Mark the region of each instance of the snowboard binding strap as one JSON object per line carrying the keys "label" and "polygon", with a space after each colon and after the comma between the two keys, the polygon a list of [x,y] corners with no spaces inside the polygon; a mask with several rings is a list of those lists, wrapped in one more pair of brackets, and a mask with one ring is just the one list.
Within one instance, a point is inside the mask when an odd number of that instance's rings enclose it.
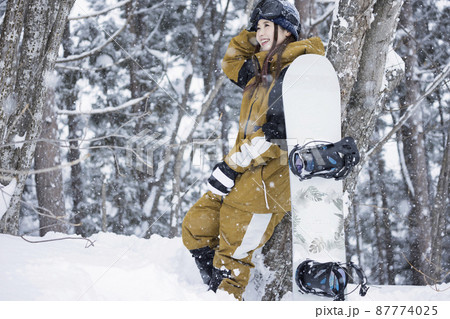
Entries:
{"label": "snowboard binding strap", "polygon": [[[348,269],[354,269],[359,277],[361,287],[359,293],[361,296],[365,296],[369,288],[367,285],[367,279],[362,269],[352,262],[346,264],[333,262],[321,263],[311,260],[307,260],[298,265],[295,275],[295,280],[301,292],[308,294],[313,294],[321,296],[332,297],[336,301],[341,301],[345,300],[345,290],[348,282],[348,278],[351,276]],[[348,268],[342,266],[347,265]]]}
{"label": "snowboard binding strap", "polygon": [[292,172],[302,180],[311,179],[312,177],[333,178],[337,180],[344,179],[350,172],[352,168],[358,164],[360,157],[355,141],[352,137],[345,137],[340,141],[335,143],[323,142],[327,144],[320,144],[307,147],[312,143],[319,143],[319,141],[312,141],[302,146],[296,145],[289,155],[289,165]]}

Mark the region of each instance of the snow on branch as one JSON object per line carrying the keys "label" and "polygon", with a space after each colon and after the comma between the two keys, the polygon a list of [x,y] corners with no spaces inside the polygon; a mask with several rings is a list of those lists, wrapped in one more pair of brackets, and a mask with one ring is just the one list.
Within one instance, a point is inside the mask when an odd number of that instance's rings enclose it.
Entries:
{"label": "snow on branch", "polygon": [[155,9],[164,5],[165,5],[166,1],[167,0],[165,0],[152,6],[148,8],[145,8],[137,10],[137,11],[133,14],[138,15],[144,14]]}
{"label": "snow on branch", "polygon": [[79,20],[97,16],[107,13],[113,10],[121,7],[131,2],[133,0],[127,0],[120,2],[115,5],[104,9],[100,11],[80,16],[78,16],[68,17],[68,21]]}
{"label": "snow on branch", "polygon": [[116,112],[130,107],[139,103],[149,98],[149,96],[157,89],[154,89],[154,90],[147,93],[141,97],[127,101],[127,102],[119,106],[115,107],[108,107],[101,109],[96,109],[84,112],[75,110],[76,111],[66,110],[58,110],[57,113],[59,115],[95,115],[108,113],[112,112]]}
{"label": "snow on branch", "polygon": [[[9,174],[24,175],[28,176],[29,175],[33,175],[45,173],[53,171],[60,170],[64,168],[73,166],[78,164],[90,157],[90,154],[87,154],[87,155],[80,159],[76,160],[52,167],[35,170],[21,170],[1,169],[0,167],[0,173]],[[0,177],[4,178],[3,176]]]}
{"label": "snow on branch", "polygon": [[[63,63],[77,61],[88,57],[101,51],[110,43],[115,40],[116,37],[125,29],[129,22],[131,18],[137,14],[140,14],[140,12],[131,12],[128,16],[126,21],[122,27],[109,37],[109,39],[99,46],[87,52],[83,53],[79,55],[71,56],[64,58],[59,59],[54,63]],[[101,11],[77,17],[69,17],[68,21],[69,20],[77,20],[97,16],[103,14],[112,10],[123,6],[133,1],[131,0],[127,0],[117,4],[114,6],[108,8]],[[146,11],[155,9],[163,5],[167,1],[163,1],[151,7],[146,9]],[[102,30],[106,33],[104,29]]]}
{"label": "snow on branch", "polygon": [[121,64],[131,59],[130,57],[125,57],[127,58],[120,59],[119,61],[108,64],[101,67],[93,68],[87,68],[72,66],[60,64],[59,65],[55,65],[55,68],[67,70],[71,71],[86,72],[96,72],[109,69],[110,68]]}
{"label": "snow on branch", "polygon": [[425,98],[433,92],[450,74],[450,62],[445,67],[443,71],[435,78],[433,82],[429,84],[425,91],[416,101],[416,102],[407,107],[406,111],[389,133],[384,136],[375,146],[366,153],[366,158],[368,158],[381,149],[387,142],[406,122],[411,116]]}
{"label": "snow on branch", "polygon": [[111,35],[109,39],[99,46],[98,47],[91,50],[82,54],[73,56],[70,56],[66,58],[59,59],[55,62],[57,63],[63,63],[75,61],[83,59],[97,53],[101,51],[110,43],[115,40],[115,39],[126,27],[128,23],[131,16],[132,15],[130,15],[127,20],[122,27],[113,34]]}

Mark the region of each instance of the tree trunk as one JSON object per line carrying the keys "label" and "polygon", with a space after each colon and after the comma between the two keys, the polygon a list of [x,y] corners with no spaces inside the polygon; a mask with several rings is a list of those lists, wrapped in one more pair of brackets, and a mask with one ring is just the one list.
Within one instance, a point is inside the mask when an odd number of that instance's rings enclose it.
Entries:
{"label": "tree trunk", "polygon": [[[36,138],[40,135],[46,89],[47,78],[53,70],[67,17],[75,0],[38,0],[27,3],[21,1],[9,1],[6,14],[2,26],[2,39],[0,43],[1,60],[7,67],[0,80],[1,92],[1,120],[0,129],[2,149],[2,155],[0,159],[0,168],[7,177],[16,176],[17,184],[8,209],[0,222],[0,232],[14,234],[18,233],[20,205],[20,201],[29,169],[34,157]],[[18,39],[23,30],[23,39],[20,49]],[[22,18],[25,7],[27,12],[23,25]],[[13,74],[13,67],[17,67],[17,73]],[[17,144],[18,139],[23,143]],[[10,103],[4,103],[8,99]]]}
{"label": "tree trunk", "polygon": [[[344,181],[344,190],[349,193],[350,202],[354,201],[354,194],[359,174],[375,128],[376,122],[380,115],[385,100],[389,94],[399,82],[399,77],[403,74],[398,71],[398,76],[392,77],[386,67],[387,56],[392,45],[403,1],[389,0],[361,0],[353,1],[339,0],[338,15],[333,23],[332,36],[328,47],[327,56],[333,63],[339,77],[341,88],[342,132],[343,136],[351,136],[355,137],[361,156],[361,162]],[[383,80],[387,80],[387,87],[384,91],[382,86]]]}
{"label": "tree trunk", "polygon": [[301,20],[301,37],[306,38],[310,36],[315,32],[314,28],[310,28],[312,23],[316,17],[316,13],[315,0],[307,0],[309,1],[301,0],[295,0],[295,5],[299,12]]}
{"label": "tree trunk", "polygon": [[[353,216],[354,230],[356,242],[355,249],[356,247],[356,251],[355,251],[357,259],[358,265],[361,265],[361,236],[360,223],[358,217],[358,211],[355,206],[351,206],[351,213]],[[349,245],[349,236],[350,238],[348,223],[349,225],[350,220],[348,217],[344,225],[346,225],[345,230],[346,247],[350,246]],[[347,262],[351,262],[351,257],[348,253],[348,248],[346,251],[346,258]]]}
{"label": "tree trunk", "polygon": [[27,5],[27,1],[19,0],[12,0],[7,2],[7,7],[3,21],[0,39],[0,60],[2,64],[0,71],[0,127],[3,137],[7,130],[7,123],[9,116],[11,116],[17,103],[17,95],[14,91],[14,86],[16,75],[14,71],[17,63],[16,59],[19,48],[19,43],[23,28],[24,17],[24,13]]}
{"label": "tree trunk", "polygon": [[[428,249],[431,248],[429,193],[428,178],[428,168],[426,162],[422,113],[421,109],[417,109],[402,128],[403,152],[407,169],[410,175],[412,187],[409,192],[410,210],[408,220],[410,243],[410,252],[409,261],[416,270],[412,272],[412,283],[416,285],[425,284],[424,277],[419,271],[425,273],[429,273],[429,265],[426,260],[428,256]],[[401,105],[405,107],[413,104],[416,100],[420,87],[414,73],[417,65],[417,44],[413,39],[405,38],[405,44],[408,49],[408,54],[405,58],[406,72],[406,92]],[[412,2],[408,0],[402,13],[402,23],[409,31],[414,38],[414,26]]]}
{"label": "tree trunk", "polygon": [[445,149],[437,188],[433,203],[431,219],[432,223],[431,228],[432,233],[431,237],[432,241],[431,250],[431,271],[430,273],[431,277],[435,279],[436,283],[441,283],[440,278],[442,275],[442,256],[443,258],[442,242],[445,236],[446,228],[445,216],[449,214],[449,208],[448,203],[449,199],[450,177],[450,139],[448,134],[447,136],[447,140]]}
{"label": "tree trunk", "polygon": [[[66,233],[68,229],[67,218],[65,212],[65,202],[63,194],[63,183],[61,170],[54,170],[35,175],[36,186],[36,190],[38,201],[38,206],[40,230],[40,236],[44,236],[48,232],[52,231],[57,232]],[[57,142],[58,136],[57,117],[54,111],[55,103],[54,90],[48,90],[48,98],[43,113],[43,118],[41,138],[43,140],[37,143],[34,157],[36,170],[55,167],[60,165],[60,161],[59,146]]]}
{"label": "tree trunk", "polygon": [[[371,137],[374,131],[377,119],[380,115],[383,105],[381,104],[383,95],[382,85],[386,70],[386,58],[395,33],[403,1],[389,0],[378,0],[373,7],[373,13],[372,10],[367,9],[361,13],[361,18],[366,14],[370,13],[376,16],[360,43],[361,47],[361,56],[358,61],[359,65],[357,72],[357,80],[351,88],[347,87],[350,84],[341,82],[345,87],[341,87],[343,114],[343,136],[355,136],[358,147],[361,153],[362,163],[364,162],[365,154],[369,146]],[[350,175],[344,184],[345,190],[349,192],[351,197],[356,186],[357,178],[362,165],[359,165]],[[341,70],[337,69],[338,73],[346,74],[347,70]],[[346,95],[348,89],[351,89],[351,95]],[[345,76],[340,80],[346,80]],[[347,80],[353,81],[352,77]],[[344,34],[342,38],[347,37]],[[352,56],[350,53],[346,56]],[[348,105],[344,104],[348,101]]]}
{"label": "tree trunk", "polygon": [[14,136],[12,130],[11,123],[15,123],[19,95],[15,90],[14,84],[17,74],[15,70],[17,62],[17,55],[24,22],[24,13],[28,4],[26,1],[17,0],[15,1],[8,1],[5,15],[3,20],[0,41],[0,59],[2,66],[0,70],[0,145],[2,149],[0,160],[0,169],[9,171],[0,171],[0,182],[4,185],[8,185],[11,178],[16,178],[17,183],[7,211],[0,220],[0,233],[4,233],[17,234],[18,230],[19,216],[19,210],[18,203],[24,186],[25,178],[20,178],[13,171],[17,168],[13,159],[15,147],[7,145],[14,142]]}
{"label": "tree trunk", "polygon": [[387,190],[385,182],[386,177],[385,166],[385,162],[382,156],[377,156],[376,163],[377,161],[377,185],[381,198],[382,207],[383,211],[382,216],[383,231],[382,238],[382,243],[383,249],[385,253],[385,260],[382,262],[386,264],[387,283],[390,285],[394,285],[395,283],[394,254],[393,249],[391,225],[387,197]]}
{"label": "tree trunk", "polygon": [[[70,167],[70,188],[69,192],[72,202],[72,216],[75,226],[75,234],[86,236],[82,226],[82,222],[86,214],[83,208],[84,191],[83,190],[85,184],[82,177],[82,165],[79,163]],[[75,106],[78,96],[77,81],[81,74],[77,71],[69,70],[65,70],[62,75],[62,82],[61,87],[63,91],[61,99],[64,105],[62,107],[67,110],[75,110]],[[67,162],[79,161],[80,157],[79,143],[80,143],[82,129],[80,123],[80,117],[76,115],[67,115],[68,128],[69,148],[67,155]],[[66,57],[73,55],[73,44],[70,38],[70,22],[67,22],[64,32],[64,37],[62,41],[63,51],[63,56]]]}
{"label": "tree trunk", "polygon": [[[366,33],[370,27],[372,8],[375,0],[339,0],[338,7],[334,10],[337,10],[337,15],[332,25],[332,32],[330,41],[327,50],[327,56],[334,66],[337,72],[339,79],[341,91],[341,107],[344,112],[350,97],[351,92],[357,77],[359,64],[363,51],[363,47]],[[346,120],[344,116],[342,121]]]}
{"label": "tree trunk", "polygon": [[282,220],[277,226],[272,237],[265,245],[262,250],[262,254],[264,255],[264,265],[271,271],[270,276],[267,281],[262,299],[264,301],[270,301],[281,300],[285,294],[292,291],[293,284],[292,277],[292,221],[290,212],[286,214]]}
{"label": "tree trunk", "polygon": [[[152,227],[156,221],[160,219],[164,215],[159,212],[159,204],[161,199],[166,199],[163,197],[165,189],[164,188],[167,183],[173,179],[173,175],[169,169],[165,166],[158,180],[154,183],[153,188],[157,187],[155,198],[151,210],[150,216],[148,220],[150,227],[147,231],[145,236],[149,236],[153,233],[152,231]],[[172,134],[171,134],[169,142],[169,147],[166,147],[164,154],[164,166],[173,161],[174,146],[177,136],[178,129],[179,129],[182,117],[182,109],[176,109],[173,116],[172,123],[170,123],[169,127],[173,128]],[[158,163],[158,171],[160,169],[159,165],[162,163]],[[167,211],[163,213],[167,213]]]}
{"label": "tree trunk", "polygon": [[[172,237],[179,235],[181,218],[180,213],[182,202],[181,188],[182,186],[182,177],[183,157],[186,146],[182,145],[177,150],[173,167],[173,196],[172,203],[174,203],[171,208],[170,217],[170,232],[169,236]],[[195,71],[198,65],[198,60],[199,48],[201,39],[199,37],[205,17],[205,10],[203,14],[195,20],[195,35],[192,39],[190,51],[190,63],[193,69],[192,73],[188,74],[185,79],[184,89],[184,93],[179,107],[183,110],[189,109],[188,105],[191,87],[193,80]],[[202,121],[203,112],[198,116],[197,116],[193,125],[194,128],[189,135],[187,139],[183,139],[184,143],[183,144],[191,143],[192,135],[199,122]],[[206,5],[211,5],[210,1],[201,1],[200,5],[206,10]],[[215,61],[210,62],[214,63]]]}
{"label": "tree trunk", "polygon": [[[344,125],[343,130],[345,135],[358,136],[359,145],[361,149],[366,149],[373,132],[382,107],[380,104],[382,83],[384,78],[387,54],[397,27],[397,21],[403,1],[387,0],[378,0],[373,8],[373,12],[375,19],[372,24],[366,35],[359,65],[357,80],[353,88],[348,105],[344,114]],[[363,123],[368,125],[361,125]]]}
{"label": "tree trunk", "polygon": [[[126,7],[127,16],[131,15],[129,25],[129,31],[134,39],[133,43],[133,47],[143,46],[143,37],[142,33],[146,31],[140,26],[143,25],[142,19],[142,15],[135,15],[133,11],[142,9],[142,5],[138,2],[130,2]],[[131,60],[128,65],[130,82],[129,88],[131,93],[131,99],[135,99],[141,97],[146,89],[142,86],[144,86],[138,75],[141,70],[142,64],[138,56],[138,58]],[[138,194],[139,206],[143,208],[150,192],[147,171],[145,165],[137,164],[132,171],[132,177],[138,181],[139,189],[137,190]],[[136,135],[140,133],[145,129],[144,124],[144,117],[139,117],[136,121],[133,134]],[[141,115],[145,113],[145,108],[146,102],[145,100],[133,106],[132,113]],[[138,149],[141,146],[137,145]]]}
{"label": "tree trunk", "polygon": [[375,248],[378,256],[376,258],[374,255],[374,267],[376,264],[376,272],[378,279],[378,284],[384,284],[385,272],[384,262],[383,245],[383,236],[382,227],[379,214],[378,195],[376,188],[377,184],[377,178],[375,178],[374,169],[374,165],[369,165],[370,191],[370,196],[372,200],[373,206],[372,210],[374,219],[374,224]]}

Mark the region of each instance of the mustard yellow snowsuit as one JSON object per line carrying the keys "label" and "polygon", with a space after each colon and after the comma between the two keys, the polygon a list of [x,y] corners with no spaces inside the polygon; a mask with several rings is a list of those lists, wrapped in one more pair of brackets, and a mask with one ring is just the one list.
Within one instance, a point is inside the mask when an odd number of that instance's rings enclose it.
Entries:
{"label": "mustard yellow snowsuit", "polygon": [[[272,235],[275,227],[281,220],[286,212],[290,211],[290,197],[289,174],[287,163],[287,152],[276,143],[269,142],[262,129],[265,123],[281,114],[283,121],[281,125],[284,130],[284,121],[281,88],[286,68],[298,56],[304,54],[324,54],[324,48],[320,38],[313,38],[288,44],[281,57],[282,72],[277,79],[273,79],[276,73],[275,59],[281,59],[276,55],[270,65],[270,72],[272,79],[270,86],[259,85],[254,91],[249,90],[244,92],[241,106],[238,135],[234,147],[224,159],[225,163],[238,174],[231,192],[226,196],[218,196],[209,191],[189,210],[184,219],[182,227],[182,238],[185,246],[190,250],[197,249],[208,246],[215,250],[213,264],[215,268],[229,270],[230,276],[223,279],[219,287],[240,299],[248,283],[251,269],[254,265],[251,260],[253,251],[264,245]],[[223,70],[231,81],[243,88],[255,81],[253,64],[256,60],[261,68],[267,54],[265,50],[254,55],[254,44],[256,44],[256,33],[244,30],[231,40],[222,63]]]}

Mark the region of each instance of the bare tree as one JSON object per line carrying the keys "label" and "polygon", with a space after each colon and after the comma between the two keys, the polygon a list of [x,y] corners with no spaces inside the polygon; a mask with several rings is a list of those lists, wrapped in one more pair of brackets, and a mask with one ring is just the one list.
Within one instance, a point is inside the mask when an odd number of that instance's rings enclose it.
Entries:
{"label": "bare tree", "polygon": [[[374,131],[377,120],[381,113],[383,96],[382,84],[386,71],[386,59],[393,41],[403,1],[385,0],[371,1],[365,0],[350,1],[340,0],[339,5],[338,15],[333,25],[333,32],[327,55],[333,63],[339,77],[341,86],[341,100],[343,128],[343,135],[357,137],[357,143],[363,159],[370,143],[370,139]],[[356,184],[359,170],[355,170],[351,176],[346,180],[345,187],[351,194]]]}
{"label": "bare tree", "polygon": [[[428,274],[429,267],[426,258],[426,253],[430,246],[430,211],[429,202],[430,198],[428,180],[428,170],[427,165],[423,124],[422,111],[418,108],[402,127],[401,132],[403,147],[403,154],[405,161],[408,174],[411,180],[411,186],[408,191],[410,206],[410,210],[408,218],[409,233],[411,237],[409,262],[418,269]],[[402,100],[402,115],[406,106],[413,104],[417,100],[420,89],[419,83],[414,73],[417,65],[417,58],[418,54],[417,45],[413,38],[405,37],[404,41],[409,53],[404,57],[406,66],[406,73],[405,84],[407,89]],[[402,15],[402,25],[407,28],[414,38],[414,27],[412,2],[407,0]],[[413,284],[425,284],[422,274],[416,272],[412,272],[412,280]]]}
{"label": "bare tree", "polygon": [[378,177],[377,180],[377,185],[378,189],[381,199],[382,216],[383,232],[379,235],[382,236],[382,242],[384,253],[385,253],[383,261],[386,265],[387,282],[390,286],[395,284],[395,276],[394,257],[391,224],[387,198],[387,189],[386,184],[384,178],[386,175],[385,168],[386,164],[385,161],[379,153],[376,160],[377,164],[376,169]]}
{"label": "bare tree", "polygon": [[[75,226],[75,233],[81,235],[85,235],[81,224],[85,214],[82,203],[84,196],[84,182],[82,178],[82,168],[81,164],[71,165],[70,180],[70,186],[69,191],[72,201],[72,216]],[[75,104],[78,97],[78,90],[76,84],[81,72],[74,70],[62,70],[59,73],[62,78],[59,88],[63,91],[60,97],[64,109],[71,111],[75,110]],[[76,115],[68,114],[67,116],[68,128],[69,148],[66,159],[70,162],[76,161],[80,159],[79,140],[81,137],[80,117]],[[62,42],[63,52],[63,58],[73,55],[73,44],[70,35],[70,22],[68,21],[65,26],[64,35]]]}
{"label": "bare tree", "polygon": [[[14,234],[18,233],[20,201],[27,175],[26,171],[30,168],[34,155],[36,138],[40,135],[44,104],[47,88],[47,79],[53,70],[67,17],[75,0],[38,0],[34,1],[12,0],[8,2],[2,26],[0,45],[1,68],[0,87],[0,129],[2,154],[0,160],[0,168],[3,174],[1,180],[2,184],[12,177],[17,179],[17,184],[8,209],[0,222],[0,232]],[[19,139],[22,144],[16,144]]]}
{"label": "bare tree", "polygon": [[[187,142],[191,141],[194,133],[199,125],[204,119],[205,115],[222,86],[224,82],[225,76],[221,75],[216,79],[214,79],[214,85],[209,84],[204,86],[211,91],[206,92],[206,98],[202,106],[200,113],[195,117],[193,126],[185,138],[186,143],[183,143],[180,147],[175,157],[174,174],[173,193],[176,203],[172,208],[170,217],[172,228],[172,235],[178,235],[179,226],[182,220],[181,215],[181,205],[183,200],[181,192],[182,178],[184,177],[182,173],[183,156],[186,150],[186,144]],[[198,61],[200,36],[206,37],[201,30],[205,17],[205,13],[194,22],[199,36],[194,37],[192,41],[191,58],[191,63],[194,69],[197,67]],[[221,42],[219,37],[214,44],[213,54],[209,60],[209,64],[206,68],[208,71],[205,77],[205,82],[213,80],[213,74],[218,65],[217,58]],[[187,98],[191,89],[192,79],[192,74],[186,80],[185,94],[182,99],[183,103],[187,102]],[[228,4],[221,20],[220,31],[222,34],[225,27],[226,16],[228,12]],[[201,5],[207,10],[216,10],[205,6],[211,6],[210,1],[201,1]],[[180,107],[185,108],[185,103]]]}
{"label": "bare tree", "polygon": [[432,240],[431,245],[431,255],[430,262],[431,266],[430,275],[434,281],[440,282],[441,277],[443,273],[442,267],[443,247],[443,240],[447,226],[446,220],[445,216],[449,214],[449,204],[448,206],[449,199],[450,177],[450,132],[447,132],[447,139],[440,173],[435,197],[433,202],[431,218],[431,230],[432,234],[431,236]]}
{"label": "bare tree", "polygon": [[[40,174],[35,175],[37,199],[38,199],[39,223],[40,236],[44,236],[47,232],[52,231],[66,233],[68,228],[68,219],[65,212],[65,202],[63,194],[63,180],[61,170],[54,169]],[[59,143],[57,143],[58,137],[57,117],[55,111],[55,94],[53,89],[49,89],[47,93],[47,100],[44,104],[41,138],[41,141],[37,143],[34,158],[36,170],[55,167],[60,165],[60,150]]]}

